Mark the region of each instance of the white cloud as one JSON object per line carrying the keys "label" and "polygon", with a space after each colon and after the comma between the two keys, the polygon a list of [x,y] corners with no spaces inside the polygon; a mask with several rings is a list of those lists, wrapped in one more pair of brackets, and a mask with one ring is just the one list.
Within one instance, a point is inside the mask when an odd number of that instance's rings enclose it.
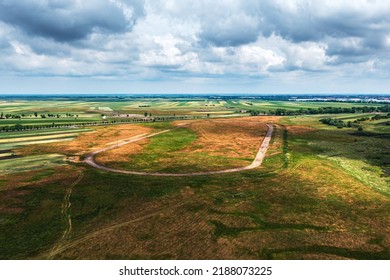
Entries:
{"label": "white cloud", "polygon": [[298,68],[298,69],[307,70],[318,71],[323,70],[327,63],[333,61],[334,59],[327,56],[326,53],[326,48],[323,44],[310,43],[306,42],[304,43],[291,45],[284,49],[288,58],[286,62],[287,67]]}
{"label": "white cloud", "polygon": [[241,46],[238,51],[238,56],[239,60],[242,64],[249,65],[254,65],[262,71],[267,71],[270,67],[279,66],[283,65],[285,58],[276,54],[274,51],[261,48],[257,46]]}
{"label": "white cloud", "polygon": [[197,59],[197,55],[194,52],[184,53],[178,48],[179,43],[184,45],[187,43],[180,39],[176,38],[171,35],[167,35],[165,36],[153,36],[152,40],[154,44],[150,50],[145,51],[141,52],[139,57],[140,63],[146,66],[162,67],[179,68],[184,68],[186,64],[192,61]]}
{"label": "white cloud", "polygon": [[390,52],[390,1],[358,1],[280,0],[246,1],[218,0],[214,1],[196,0],[181,1],[177,0],[112,0],[83,2],[79,1],[18,1],[2,0],[0,6],[0,74],[26,76],[80,76],[103,77],[118,80],[146,80],[187,81],[195,79],[226,81],[277,77],[286,79],[306,77],[316,71],[340,77],[354,77],[359,78],[363,75],[379,74],[383,77],[389,76]]}

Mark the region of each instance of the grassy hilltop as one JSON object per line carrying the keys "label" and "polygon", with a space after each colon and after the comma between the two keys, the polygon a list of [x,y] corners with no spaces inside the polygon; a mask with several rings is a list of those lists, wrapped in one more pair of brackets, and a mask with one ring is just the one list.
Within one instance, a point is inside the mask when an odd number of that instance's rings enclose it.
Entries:
{"label": "grassy hilltop", "polygon": [[[0,112],[11,116],[0,119],[0,259],[374,259],[390,259],[390,117],[385,109],[386,104],[336,102],[306,102],[237,98],[214,99],[206,97],[182,98],[147,98],[62,100],[58,99],[36,100],[21,99],[0,101]],[[187,177],[164,177],[123,174],[96,169],[82,162],[88,154],[126,140],[170,129],[168,132],[102,152],[95,156],[96,163],[123,170],[176,173],[219,170],[247,166],[252,162],[267,131],[267,124],[272,124],[275,130],[265,158],[260,167],[240,172]],[[353,113],[321,114],[307,112],[308,108],[327,108],[355,108]],[[291,113],[276,115],[285,109]],[[301,109],[306,112],[292,114]]]}

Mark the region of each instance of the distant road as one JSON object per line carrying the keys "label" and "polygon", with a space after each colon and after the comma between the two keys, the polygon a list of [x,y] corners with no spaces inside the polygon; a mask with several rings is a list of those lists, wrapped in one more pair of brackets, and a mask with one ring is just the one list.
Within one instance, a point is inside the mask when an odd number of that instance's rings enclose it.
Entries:
{"label": "distant road", "polygon": [[119,143],[105,148],[100,150],[95,151],[87,155],[84,162],[93,167],[110,172],[120,173],[125,174],[154,176],[173,177],[197,176],[217,174],[230,173],[253,169],[258,167],[261,165],[267,151],[274,130],[273,125],[267,124],[268,128],[267,134],[263,140],[256,156],[252,163],[248,166],[229,169],[216,171],[193,172],[187,173],[167,173],[151,172],[131,171],[112,168],[96,163],[94,159],[94,156],[102,152],[145,139],[161,134],[171,131],[172,130],[166,130],[159,132],[147,135],[144,134],[136,136],[131,139],[123,141]]}

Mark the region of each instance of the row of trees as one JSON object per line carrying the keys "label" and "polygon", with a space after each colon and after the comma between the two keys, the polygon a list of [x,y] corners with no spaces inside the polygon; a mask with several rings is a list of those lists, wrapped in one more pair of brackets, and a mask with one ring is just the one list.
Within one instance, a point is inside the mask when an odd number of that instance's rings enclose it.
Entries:
{"label": "row of trees", "polygon": [[[36,112],[35,111],[33,115],[19,114],[4,114],[2,111],[0,114],[0,119],[20,119],[30,117],[31,119],[34,115],[36,119],[38,116],[42,118],[59,118],[62,116],[59,114],[50,114],[52,113],[44,114],[39,114]],[[71,113],[66,113],[65,116],[68,117],[78,117],[78,115],[70,114]]]}
{"label": "row of trees", "polygon": [[334,118],[330,118],[320,119],[320,123],[321,122],[328,125],[335,126],[339,128],[348,127],[357,127],[358,129],[361,128],[360,123],[360,122],[364,121],[373,120],[387,119],[390,118],[390,113],[389,113],[385,115],[376,115],[370,118],[366,117],[359,118],[355,120],[352,123],[351,121],[345,122],[342,120]]}
{"label": "row of trees", "polygon": [[26,125],[18,124],[10,126],[4,126],[0,128],[0,132],[26,131],[27,130],[36,130],[56,128],[82,127],[89,126],[110,125],[114,124],[131,123],[140,123],[149,122],[164,121],[177,120],[190,119],[188,118],[194,119],[198,119],[202,117],[198,116],[165,116],[163,117],[157,117],[149,118],[151,117],[127,119],[109,120],[93,122],[72,123],[64,124],[56,124],[53,122],[52,124]]}
{"label": "row of trees", "polygon": [[20,119],[21,117],[21,115],[13,114],[5,114],[1,113],[0,115],[0,119]]}
{"label": "row of trees", "polygon": [[390,104],[385,106],[381,106],[377,107],[372,106],[354,107],[349,108],[335,107],[331,107],[309,108],[301,108],[296,110],[292,110],[284,109],[279,108],[275,110],[269,110],[268,112],[264,111],[248,110],[251,116],[266,115],[287,116],[302,115],[325,114],[362,113],[390,112]]}
{"label": "row of trees", "polygon": [[321,119],[320,122],[321,122],[328,125],[335,126],[338,128],[349,127],[354,127],[358,129],[358,131],[363,131],[363,127],[355,120],[354,122],[348,121],[347,123],[342,120],[338,119],[327,118],[325,119]]}
{"label": "row of trees", "polygon": [[[329,125],[338,127],[340,128],[345,127],[347,126],[345,122],[339,119],[327,118],[325,119],[320,119],[320,121],[321,123]],[[349,126],[351,122],[348,122]]]}
{"label": "row of trees", "polygon": [[371,120],[375,120],[386,119],[390,118],[390,113],[386,114],[388,115],[376,115],[371,118]]}

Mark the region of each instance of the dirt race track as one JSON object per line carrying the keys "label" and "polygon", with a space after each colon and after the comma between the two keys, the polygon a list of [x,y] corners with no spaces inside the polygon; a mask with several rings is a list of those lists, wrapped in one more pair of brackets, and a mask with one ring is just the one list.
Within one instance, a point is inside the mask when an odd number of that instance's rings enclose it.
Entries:
{"label": "dirt race track", "polygon": [[148,138],[167,132],[171,130],[164,130],[159,132],[146,135],[145,134],[136,136],[128,140],[122,141],[122,142],[93,152],[87,155],[84,162],[91,166],[105,171],[126,174],[138,175],[151,176],[177,177],[209,175],[216,174],[230,173],[253,169],[261,165],[267,151],[274,130],[272,125],[267,124],[268,128],[267,134],[263,140],[254,160],[250,165],[243,167],[222,170],[216,171],[194,172],[186,173],[167,173],[149,172],[135,171],[116,169],[101,165],[95,162],[94,156],[102,152],[122,146],[127,144],[132,143]]}

